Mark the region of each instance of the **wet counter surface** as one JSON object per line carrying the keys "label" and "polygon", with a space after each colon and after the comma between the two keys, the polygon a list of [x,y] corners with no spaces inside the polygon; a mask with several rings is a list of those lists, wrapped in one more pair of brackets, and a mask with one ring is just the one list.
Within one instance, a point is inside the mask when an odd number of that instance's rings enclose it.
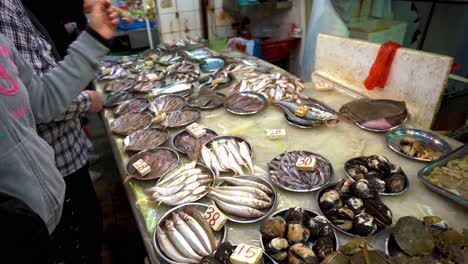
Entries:
{"label": "wet counter surface", "polygon": [[[267,174],[267,163],[276,156],[286,151],[301,150],[319,153],[331,161],[334,172],[331,183],[346,177],[343,166],[346,161],[353,157],[373,155],[384,155],[392,162],[400,165],[409,178],[410,186],[407,192],[399,196],[385,196],[381,198],[392,211],[394,224],[401,216],[412,215],[420,218],[426,215],[437,215],[443,217],[450,226],[460,231],[464,228],[468,228],[468,209],[426,188],[417,178],[417,174],[427,163],[408,159],[397,154],[387,147],[385,140],[385,133],[376,133],[365,131],[348,122],[342,122],[332,127],[322,126],[310,129],[301,129],[288,124],[281,110],[269,104],[264,111],[252,116],[242,116],[231,114],[223,108],[202,111],[202,118],[196,122],[213,130],[220,135],[231,135],[240,136],[248,140],[254,148],[254,155],[253,159],[256,175],[272,183]],[[164,205],[157,206],[148,201],[144,189],[154,185],[156,181],[144,181],[130,180],[124,184],[135,217],[150,259],[154,263],[160,263],[161,259],[157,255],[153,245],[153,232],[160,217],[172,207]],[[298,206],[320,212],[315,192],[307,193],[295,193],[276,188],[278,195],[276,210]],[[229,222],[227,240],[233,244],[246,243],[259,245],[259,222],[250,224],[240,224]],[[116,161],[122,180],[126,178],[125,165],[130,157],[123,149],[123,137],[110,133],[109,124],[114,118],[111,110],[106,108],[103,112],[104,124],[110,139]],[[336,109],[355,98],[346,93],[338,91],[316,91],[312,83],[305,83],[305,94],[323,102]],[[383,251],[385,239],[389,232],[388,228],[370,239],[370,244]],[[268,139],[265,135],[266,129],[281,128],[286,129],[286,137],[282,139]],[[171,147],[172,137],[182,129],[169,129],[170,139],[162,146]],[[454,149],[462,145],[462,143],[443,137]],[[341,246],[351,238],[338,232]],[[103,93],[103,82],[96,82],[97,90]],[[211,203],[206,197],[197,202]],[[181,161],[187,161],[187,157],[181,153]],[[415,127],[410,121],[406,126]],[[227,88],[222,88],[219,92],[226,92]],[[273,71],[283,71],[278,68]],[[261,63],[267,65],[266,61]]]}

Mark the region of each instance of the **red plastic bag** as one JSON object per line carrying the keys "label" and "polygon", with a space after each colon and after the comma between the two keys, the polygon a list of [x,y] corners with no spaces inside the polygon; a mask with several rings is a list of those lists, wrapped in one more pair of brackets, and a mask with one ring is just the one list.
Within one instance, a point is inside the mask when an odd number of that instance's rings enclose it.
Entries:
{"label": "red plastic bag", "polygon": [[384,88],[388,77],[393,60],[397,51],[401,44],[392,41],[388,41],[381,46],[374,62],[369,72],[368,76],[364,82],[365,87],[369,90],[375,89],[373,88],[377,87]]}

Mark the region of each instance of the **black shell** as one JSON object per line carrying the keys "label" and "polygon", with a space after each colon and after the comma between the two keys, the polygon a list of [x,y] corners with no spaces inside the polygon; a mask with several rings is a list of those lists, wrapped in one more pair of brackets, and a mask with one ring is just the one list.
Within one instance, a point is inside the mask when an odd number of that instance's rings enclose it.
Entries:
{"label": "black shell", "polygon": [[335,189],[331,189],[323,193],[319,200],[320,206],[324,211],[328,210],[332,208],[338,208],[343,206],[340,193],[336,190]]}
{"label": "black shell", "polygon": [[365,210],[370,214],[379,222],[385,225],[391,225],[392,223],[392,213],[390,209],[377,197],[374,199],[365,199],[364,202]]}
{"label": "black shell", "polygon": [[377,226],[374,222],[374,217],[371,215],[367,213],[361,213],[355,216],[354,224],[354,230],[357,235],[364,236],[368,236],[372,234],[377,230]]}
{"label": "black shell", "polygon": [[394,174],[386,180],[386,188],[387,192],[394,193],[400,192],[404,189],[406,184],[405,182],[406,180],[404,176],[399,173],[396,173]]}
{"label": "black shell", "polygon": [[361,165],[355,165],[351,167],[350,166],[347,170],[347,172],[354,180],[358,180],[363,179],[367,176],[368,170],[365,166]]}
{"label": "black shell", "polygon": [[230,257],[233,253],[233,249],[231,243],[229,242],[224,242],[220,244],[216,250],[215,257],[223,264],[230,264]]}
{"label": "black shell", "polygon": [[279,216],[275,216],[277,217],[269,217],[264,221],[263,222],[260,228],[260,231],[263,237],[269,240],[278,237],[282,237],[285,235],[286,231],[286,224],[285,220],[281,217]]}
{"label": "black shell", "polygon": [[310,239],[314,241],[321,237],[328,237],[333,238],[334,236],[333,229],[332,227],[324,216],[319,216],[312,218],[310,218],[305,225],[310,231]]}
{"label": "black shell", "polygon": [[354,214],[352,210],[348,208],[344,207],[340,208],[334,208],[326,212],[327,217],[338,227],[346,231],[352,229],[353,225],[354,218]]}
{"label": "black shell", "polygon": [[324,259],[326,256],[334,251],[334,247],[332,239],[331,239],[328,237],[322,237],[324,238],[320,238],[314,243],[313,248],[313,249],[315,253],[320,259]]}
{"label": "black shell", "polygon": [[300,223],[304,220],[305,216],[303,208],[299,207],[294,207],[296,208],[289,208],[285,215],[285,219],[286,223]]}
{"label": "black shell", "polygon": [[223,263],[221,262],[215,257],[211,255],[207,255],[209,256],[204,256],[200,261],[199,263],[202,264],[219,264]]}
{"label": "black shell", "polygon": [[303,223],[294,223],[292,224],[288,224],[287,229],[287,238],[289,243],[292,244],[293,244],[305,241],[307,237],[306,232],[306,228],[301,224]]}
{"label": "black shell", "polygon": [[368,181],[364,179],[358,181],[351,184],[351,191],[353,195],[359,198],[365,199],[369,199],[377,196],[378,194],[376,190],[372,188],[374,186],[369,185]]}
{"label": "black shell", "polygon": [[362,200],[362,199],[355,197],[349,197],[345,202],[346,207],[350,208],[354,213],[356,215],[360,213],[363,209],[364,207],[364,203]]}
{"label": "black shell", "polygon": [[344,179],[339,182],[338,183],[335,188],[337,189],[339,193],[343,196],[350,195],[350,188],[352,184],[354,181],[351,179]]}
{"label": "black shell", "polygon": [[370,188],[375,190],[379,193],[381,193],[385,192],[386,188],[386,182],[378,178],[371,178],[373,179],[368,179],[368,181]]}
{"label": "black shell", "polygon": [[372,155],[367,158],[367,164],[366,166],[369,170],[373,170],[378,171],[384,174],[387,174],[391,172],[391,166],[389,161],[386,157],[382,156],[374,155]]}

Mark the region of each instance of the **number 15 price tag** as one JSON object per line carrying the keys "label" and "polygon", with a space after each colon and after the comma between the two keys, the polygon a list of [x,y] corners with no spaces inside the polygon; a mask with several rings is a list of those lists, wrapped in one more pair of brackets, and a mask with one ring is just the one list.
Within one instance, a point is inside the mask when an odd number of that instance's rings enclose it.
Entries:
{"label": "number 15 price tag", "polygon": [[236,264],[254,264],[258,263],[261,259],[263,254],[263,252],[262,248],[245,244],[239,244],[236,248],[234,252],[230,257],[230,259],[231,263]]}
{"label": "number 15 price tag", "polygon": [[209,224],[213,229],[213,230],[218,231],[222,229],[227,220],[227,218],[216,206],[212,205],[210,205],[206,211],[204,216],[207,221]]}

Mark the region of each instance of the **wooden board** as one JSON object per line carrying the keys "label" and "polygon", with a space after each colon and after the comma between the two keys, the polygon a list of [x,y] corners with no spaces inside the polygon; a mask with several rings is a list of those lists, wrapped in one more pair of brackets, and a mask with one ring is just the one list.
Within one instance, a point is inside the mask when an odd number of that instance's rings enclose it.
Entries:
{"label": "wooden board", "polygon": [[451,57],[424,52],[417,50],[402,48],[398,49],[392,65],[387,83],[384,89],[378,88],[368,91],[363,84],[379,50],[381,44],[323,34],[319,34],[317,41],[315,68],[311,79],[324,79],[335,83],[335,87],[347,90],[365,97],[379,99],[389,99],[405,101],[414,122],[426,129],[430,129],[439,107],[440,102],[453,61]]}

